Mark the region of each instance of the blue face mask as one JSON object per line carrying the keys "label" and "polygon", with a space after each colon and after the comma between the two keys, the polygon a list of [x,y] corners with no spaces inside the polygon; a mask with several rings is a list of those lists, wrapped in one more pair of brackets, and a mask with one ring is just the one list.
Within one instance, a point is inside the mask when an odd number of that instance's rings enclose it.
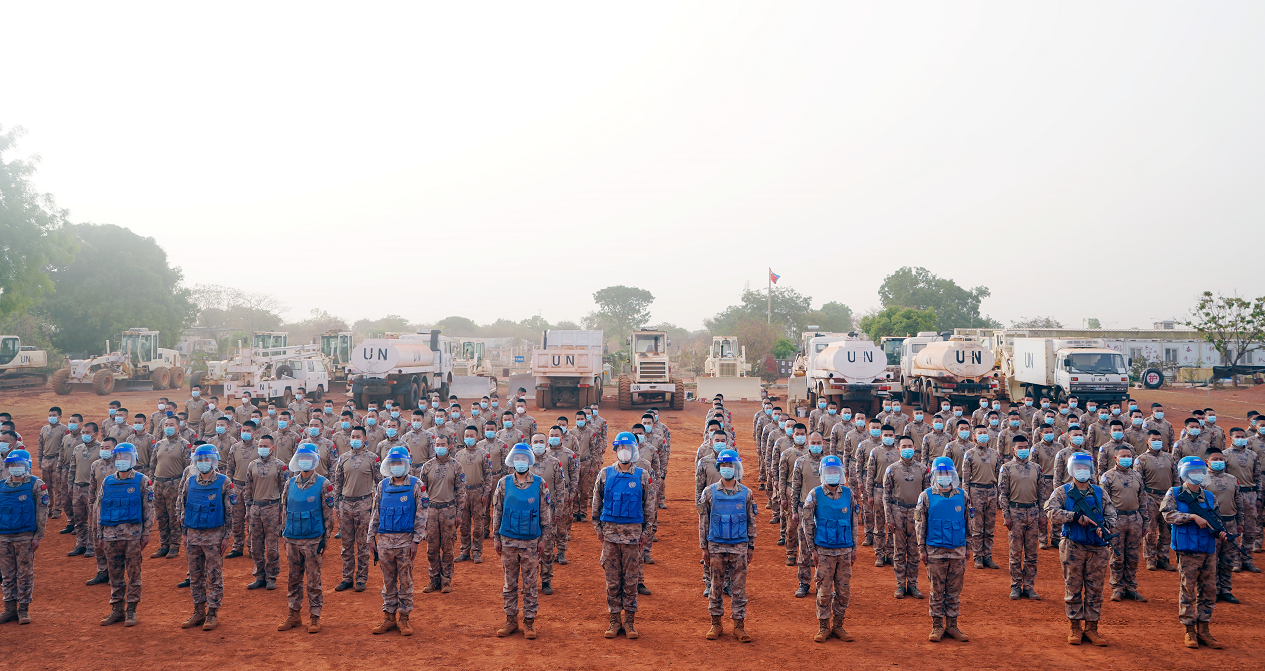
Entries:
{"label": "blue face mask", "polygon": [[435,422],[436,426],[442,426],[446,421],[445,416],[436,415]]}
{"label": "blue face mask", "polygon": [[376,424],[378,419],[370,417],[365,420],[366,421],[366,425],[371,426],[377,425]]}
{"label": "blue face mask", "polygon": [[1111,434],[1112,439],[1118,441],[1123,439],[1124,435],[1123,431],[1112,431]]}
{"label": "blue face mask", "polygon": [[822,473],[822,482],[831,486],[835,486],[839,484],[841,480],[841,475],[837,472]]}
{"label": "blue face mask", "polygon": [[1059,413],[1063,415],[1067,415],[1071,412],[1069,408],[1059,408]]}
{"label": "blue face mask", "polygon": [[477,438],[466,437],[463,441],[467,447],[474,447],[477,443]]}
{"label": "blue face mask", "polygon": [[67,428],[72,431],[77,430],[79,426],[79,424],[75,422],[72,422],[68,423]]}
{"label": "blue face mask", "polygon": [[793,436],[793,440],[796,445],[804,445],[806,442],[806,436],[798,435],[797,436]]}
{"label": "blue face mask", "polygon": [[485,438],[490,440],[491,439],[495,438],[495,431],[491,431],[485,430],[484,432]]}
{"label": "blue face mask", "polygon": [[1162,411],[1154,411],[1153,413],[1156,419],[1158,420],[1162,420],[1164,416],[1164,412]]}
{"label": "blue face mask", "polygon": [[173,436],[176,432],[176,427],[164,427],[164,434],[167,436]]}
{"label": "blue face mask", "polygon": [[976,439],[979,444],[983,445],[988,443],[990,438],[989,434],[983,433],[985,434],[980,434],[976,436]]}
{"label": "blue face mask", "polygon": [[352,449],[359,449],[363,447],[364,441],[360,439],[351,439],[349,442]]}
{"label": "blue face mask", "polygon": [[390,438],[392,438],[396,436],[399,431],[395,428],[389,428],[391,427],[385,429],[385,435]]}
{"label": "blue face mask", "polygon": [[514,468],[517,473],[526,473],[530,467],[527,461],[519,460],[514,462]]}
{"label": "blue face mask", "polygon": [[99,451],[99,457],[103,460],[109,459],[112,454],[112,450],[104,449]]}
{"label": "blue face mask", "polygon": [[1162,449],[1163,445],[1162,441],[1150,441],[1149,444],[1150,448],[1155,451],[1159,451]]}
{"label": "blue face mask", "polygon": [[402,477],[408,472],[408,467],[405,465],[391,465],[390,468],[390,472],[392,476],[397,478]]}
{"label": "blue face mask", "polygon": [[825,409],[828,403],[820,402],[817,404],[819,409]]}
{"label": "blue face mask", "polygon": [[765,407],[764,412],[767,416],[771,416],[772,414],[772,409],[770,408],[766,408]]}
{"label": "blue face mask", "polygon": [[491,403],[491,407],[494,408],[498,408],[499,406],[499,401],[492,401]]}
{"label": "blue face mask", "polygon": [[277,424],[279,429],[284,429],[288,427],[289,422],[286,420],[278,420]]}
{"label": "blue face mask", "polygon": [[1075,429],[1080,427],[1080,424],[1077,422],[1069,422],[1068,426],[1070,431],[1070,429]]}
{"label": "blue face mask", "polygon": [[914,455],[914,448],[903,448],[900,450],[900,454],[903,459],[911,459]]}
{"label": "blue face mask", "polygon": [[561,437],[556,437],[550,436],[548,440],[549,445],[553,447],[559,446],[561,443]]}
{"label": "blue face mask", "polygon": [[1243,438],[1234,438],[1231,443],[1236,447],[1245,447],[1248,443],[1247,439]]}
{"label": "blue face mask", "polygon": [[486,409],[490,406],[488,402],[480,402],[479,404],[481,409]]}
{"label": "blue face mask", "polygon": [[830,415],[836,415],[838,411],[836,410],[838,409],[828,409],[827,412]]}
{"label": "blue face mask", "polygon": [[810,445],[809,448],[810,452],[814,455],[820,455],[823,451],[823,445]]}
{"label": "blue face mask", "polygon": [[216,426],[215,430],[217,434],[222,435],[226,433],[227,429],[227,427],[220,426]]}
{"label": "blue face mask", "polygon": [[1201,434],[1202,430],[1199,428],[1188,428],[1187,433],[1191,436],[1197,436]]}
{"label": "blue face mask", "polygon": [[87,434],[83,434],[81,437],[82,441],[86,444],[91,443],[92,439],[93,439],[91,435]]}
{"label": "blue face mask", "polygon": [[340,428],[344,430],[347,430],[351,428],[351,423],[346,421],[342,421],[344,422],[340,422]]}
{"label": "blue face mask", "polygon": [[[115,416],[117,412],[117,409],[111,407],[108,411],[108,415],[111,417]],[[56,423],[54,422],[49,422],[52,423]]]}
{"label": "blue face mask", "polygon": [[845,413],[840,414],[841,419],[844,421],[850,421],[852,416],[851,413],[843,412]]}
{"label": "blue face mask", "polygon": [[130,460],[115,460],[114,463],[116,470],[124,472],[130,470],[132,465]]}
{"label": "blue face mask", "polygon": [[1107,421],[1110,417],[1109,413],[1099,413],[1098,416],[1100,421]]}
{"label": "blue face mask", "polygon": [[395,410],[390,411],[390,416],[393,418],[397,418],[400,416],[400,412]]}
{"label": "blue face mask", "polygon": [[881,440],[883,445],[887,446],[891,446],[895,444],[895,440],[894,436],[883,436]]}
{"label": "blue face mask", "polygon": [[1086,439],[1082,436],[1073,436],[1071,439],[1072,444],[1078,446],[1082,446],[1085,440]]}
{"label": "blue face mask", "polygon": [[963,414],[963,410],[957,410],[952,413],[957,417],[961,417]]}
{"label": "blue face mask", "polygon": [[971,434],[970,431],[964,430],[959,430],[958,433],[959,437],[964,440],[969,439]]}
{"label": "blue face mask", "polygon": [[507,429],[512,428],[514,422],[510,421],[503,421],[502,423],[503,427]]}
{"label": "blue face mask", "polygon": [[1016,455],[1020,460],[1025,460],[1029,457],[1030,453],[1030,449],[1016,449]]}
{"label": "blue face mask", "polygon": [[50,425],[56,425],[60,421],[59,417],[55,416],[51,416],[47,418]]}
{"label": "blue face mask", "polygon": [[990,426],[995,427],[999,426],[1000,422],[998,419],[990,419],[989,422]]}
{"label": "blue face mask", "polygon": [[873,437],[879,437],[881,434],[881,429],[877,428],[871,428],[868,433]]}
{"label": "blue face mask", "polygon": [[1009,420],[1009,424],[1013,427],[1016,428],[1021,424],[1020,420]]}
{"label": "blue face mask", "polygon": [[940,487],[945,488],[951,486],[953,480],[952,476],[937,476],[937,483]]}
{"label": "blue face mask", "polygon": [[436,446],[434,451],[437,456],[446,456],[448,453],[448,448],[444,446]]}
{"label": "blue face mask", "polygon": [[934,422],[932,425],[934,430],[938,431],[943,430],[944,426],[945,425],[941,422]]}
{"label": "blue face mask", "polygon": [[1133,463],[1133,457],[1121,457],[1117,460],[1121,467],[1127,468],[1131,467]]}
{"label": "blue face mask", "polygon": [[582,420],[578,419],[576,421],[576,426],[579,428],[583,428],[586,424],[586,420]]}
{"label": "blue face mask", "polygon": [[1214,471],[1223,471],[1225,468],[1225,461],[1209,461],[1209,467]]}
{"label": "blue face mask", "polygon": [[257,448],[257,452],[261,458],[267,458],[271,452],[270,448],[262,447]]}
{"label": "blue face mask", "polygon": [[1044,442],[1051,443],[1053,442],[1055,437],[1053,433],[1047,433],[1042,436]]}
{"label": "blue face mask", "polygon": [[433,408],[437,408],[439,405],[438,401],[432,401],[429,405]]}
{"label": "blue face mask", "polygon": [[728,466],[722,466],[718,469],[722,479],[731,480],[734,478],[736,470],[734,467]]}
{"label": "blue face mask", "polygon": [[1133,418],[1131,423],[1135,426],[1139,426],[1140,427],[1143,423],[1143,419],[1141,418]]}
{"label": "blue face mask", "polygon": [[784,429],[785,433],[789,436],[793,433],[793,426],[788,424]]}
{"label": "blue face mask", "polygon": [[213,468],[213,464],[208,461],[200,461],[196,463],[196,467],[199,472],[205,474],[210,472]]}
{"label": "blue face mask", "polygon": [[270,416],[275,416],[276,414],[276,410],[271,408],[267,411]]}
{"label": "blue face mask", "polygon": [[309,427],[307,430],[308,436],[315,437],[319,435],[320,431],[319,427]]}
{"label": "blue face mask", "polygon": [[1043,422],[1047,425],[1053,425],[1054,423],[1054,418],[1052,417],[1046,417]]}
{"label": "blue face mask", "polygon": [[253,436],[252,432],[244,431],[240,433],[242,440],[247,442],[251,440]]}

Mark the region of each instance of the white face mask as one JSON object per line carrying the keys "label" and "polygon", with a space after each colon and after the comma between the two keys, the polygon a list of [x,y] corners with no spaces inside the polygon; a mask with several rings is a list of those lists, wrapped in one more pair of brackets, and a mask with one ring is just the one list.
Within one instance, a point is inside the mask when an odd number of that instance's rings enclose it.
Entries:
{"label": "white face mask", "polygon": [[617,452],[617,457],[620,462],[626,464],[630,462],[632,457],[632,452],[628,449],[622,449]]}

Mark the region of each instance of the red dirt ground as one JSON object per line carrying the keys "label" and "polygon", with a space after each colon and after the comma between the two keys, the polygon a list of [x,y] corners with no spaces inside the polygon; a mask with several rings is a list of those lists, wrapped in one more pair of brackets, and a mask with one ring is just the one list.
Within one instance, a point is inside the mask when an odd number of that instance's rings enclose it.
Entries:
{"label": "red dirt ground", "polygon": [[[99,627],[96,622],[108,612],[108,586],[84,586],[95,570],[91,559],[67,558],[74,536],[57,534],[65,519],[49,521],[49,534],[37,554],[36,593],[30,626],[4,625],[0,633],[7,669],[104,669],[126,664],[144,668],[378,668],[399,664],[492,669],[664,668],[802,668],[810,665],[932,668],[1262,668],[1265,664],[1265,575],[1235,574],[1235,591],[1242,605],[1217,604],[1212,627],[1228,649],[1190,651],[1181,646],[1182,629],[1176,620],[1177,582],[1175,573],[1140,571],[1139,583],[1150,603],[1105,603],[1102,631],[1112,644],[1105,648],[1067,646],[1059,565],[1055,551],[1041,552],[1036,587],[1044,601],[1009,601],[1004,528],[999,526],[995,554],[1003,570],[967,570],[961,625],[972,641],[930,644],[926,601],[892,599],[892,569],[873,567],[873,552],[864,547],[856,564],[847,627],[857,642],[816,644],[813,599],[793,599],[796,579],[763,509],[756,554],[750,573],[748,629],[756,641],[745,646],[728,637],[715,642],[703,639],[709,622],[701,588],[690,457],[698,443],[705,404],[689,403],[685,411],[662,413],[674,433],[675,451],[668,478],[668,510],[662,511],[655,565],[646,567],[646,580],[654,595],[640,598],[639,641],[603,639],[606,611],[598,544],[587,523],[575,525],[569,565],[556,567],[554,596],[542,596],[537,641],[495,638],[495,628],[504,621],[500,594],[502,574],[489,543],[483,565],[459,564],[451,594],[417,594],[413,638],[368,633],[380,619],[380,572],[371,566],[368,591],[334,593],[340,572],[337,541],[326,556],[323,632],[274,631],[286,612],[284,562],[278,591],[249,591],[250,558],[227,561],[221,626],[212,633],[178,628],[191,609],[188,590],[175,588],[186,572],[185,558],[144,560],[144,591],[137,628]],[[107,400],[87,393],[61,397],[42,392],[0,395],[0,409],[16,415],[20,431],[33,440],[51,404],[99,418]],[[1195,407],[1218,407],[1225,427],[1254,407],[1265,410],[1265,398],[1249,392],[1163,390],[1137,393],[1145,405],[1160,399],[1174,416]],[[739,449],[749,461],[753,456],[752,442],[742,432],[757,405],[738,402],[732,409],[740,430]],[[152,411],[159,392],[117,394],[133,410]],[[602,414],[617,428],[631,424],[640,413],[614,411],[610,397]],[[532,411],[542,423],[547,413]]]}

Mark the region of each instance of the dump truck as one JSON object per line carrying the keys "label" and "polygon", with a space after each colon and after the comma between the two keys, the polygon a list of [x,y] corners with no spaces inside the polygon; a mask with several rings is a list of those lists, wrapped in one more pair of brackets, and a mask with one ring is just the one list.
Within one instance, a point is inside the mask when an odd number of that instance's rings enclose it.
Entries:
{"label": "dump truck", "polygon": [[18,336],[0,335],[0,391],[42,387],[48,382],[48,376],[41,370],[48,366],[47,353],[34,347],[23,347]]}
{"label": "dump truck", "polygon": [[740,346],[735,336],[713,336],[708,356],[704,363],[704,375],[697,379],[697,396],[708,401],[718,393],[724,395],[726,400],[755,400],[760,397],[761,379],[750,376],[751,364],[746,362],[745,346]]}
{"label": "dump truck", "polygon": [[604,336],[601,330],[563,330],[551,329],[543,332],[541,348],[532,350],[531,357],[536,406],[541,409],[549,409],[563,405],[583,407],[600,402],[602,391],[602,360]]}
{"label": "dump truck", "polygon": [[452,343],[436,329],[390,337],[364,339],[352,349],[347,395],[353,398],[359,408],[366,409],[370,402],[380,402],[390,397],[405,410],[417,409],[420,399],[425,399],[431,391],[436,391],[444,398],[448,397],[452,375]]}
{"label": "dump truck", "polygon": [[903,344],[901,372],[904,400],[910,405],[916,404],[926,410],[939,408],[941,401],[974,408],[979,398],[995,399],[1004,396],[995,365],[995,357],[989,343],[975,338],[925,332],[916,337],[907,339]]}
{"label": "dump truck", "polygon": [[50,384],[56,394],[69,395],[76,387],[89,387],[98,395],[104,396],[113,393],[120,383],[126,391],[158,391],[169,388],[178,388],[183,385],[186,374],[179,351],[159,347],[160,332],[138,327],[121,333],[120,349],[112,351],[108,339],[105,344],[105,353],[97,357],[67,361],[67,366],[53,373]]}
{"label": "dump truck", "polygon": [[631,410],[634,406],[661,404],[678,411],[684,408],[685,393],[683,382],[672,375],[668,352],[670,340],[664,331],[637,330],[626,340],[629,350],[631,372],[619,375],[618,401],[620,410]]}
{"label": "dump truck", "polygon": [[882,399],[891,397],[892,389],[900,386],[892,372],[887,369],[887,357],[882,349],[861,333],[827,333],[808,331],[802,335],[801,350],[792,369],[788,392],[790,405],[815,406],[819,399],[832,400],[853,410],[874,414],[880,408]]}
{"label": "dump truck", "polygon": [[1105,340],[1098,338],[1014,338],[1008,368],[1001,369],[1012,399],[1028,395],[1035,397],[1046,396],[1058,402],[1075,395],[1080,401],[1093,400],[1106,403],[1127,401],[1129,393],[1129,363],[1121,353],[1107,347]]}

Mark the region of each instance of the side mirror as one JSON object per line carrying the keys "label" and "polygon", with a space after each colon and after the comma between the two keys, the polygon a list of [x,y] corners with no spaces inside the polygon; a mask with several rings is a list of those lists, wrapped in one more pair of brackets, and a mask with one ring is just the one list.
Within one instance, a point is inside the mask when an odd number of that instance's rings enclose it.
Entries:
{"label": "side mirror", "polygon": [[1070,357],[1063,359],[1063,365],[1065,369],[1070,371],[1072,367],[1072,361]]}

